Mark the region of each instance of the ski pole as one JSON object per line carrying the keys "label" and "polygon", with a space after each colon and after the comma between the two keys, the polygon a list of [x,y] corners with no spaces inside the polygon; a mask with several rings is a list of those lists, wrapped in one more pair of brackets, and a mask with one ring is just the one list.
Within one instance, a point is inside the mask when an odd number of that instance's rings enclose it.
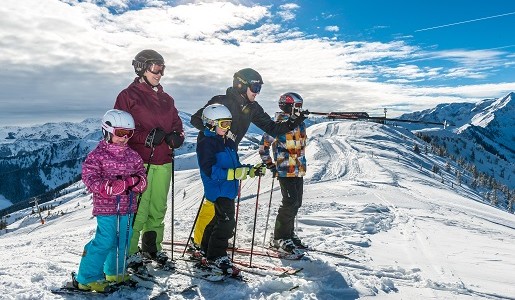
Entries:
{"label": "ski pole", "polygon": [[125,242],[124,256],[123,265],[123,276],[125,276],[126,266],[126,262],[128,253],[129,243],[129,236],[131,220],[131,213],[130,213],[132,205],[132,201],[134,192],[131,189],[129,192],[129,204],[127,212],[127,224]]}
{"label": "ski pole", "polygon": [[265,247],[265,246],[267,231],[269,223],[269,219],[271,207],[272,197],[274,185],[275,179],[275,177],[272,177],[272,183],[271,187],[269,203],[267,217],[266,221],[264,237],[263,242],[263,247]]}
{"label": "ski pole", "polygon": [[250,258],[249,267],[252,267],[252,261],[253,251],[255,236],[256,223],[257,219],[258,203],[260,188],[261,176],[259,176],[258,181],[258,186],[256,198],[256,204],[254,220],[253,229],[252,240],[251,247]]}
{"label": "ski pole", "polygon": [[171,152],[172,165],[171,178],[171,228],[171,261],[173,261],[174,243],[174,167],[175,163],[174,158],[174,150],[172,147]]}
{"label": "ski pole", "polygon": [[117,204],[117,226],[116,237],[117,241],[116,256],[116,280],[118,283],[119,279],[119,257],[120,253],[119,249],[120,243],[120,197],[121,199],[120,195],[118,195],[116,196]]}
{"label": "ski pole", "polygon": [[199,216],[199,214],[201,210],[205,197],[206,196],[203,196],[198,210],[194,221],[192,227],[190,231],[189,237],[187,241],[186,245],[182,254],[182,257],[184,257],[186,251],[189,245],[190,239],[194,229]]}
{"label": "ski pole", "polygon": [[240,180],[239,184],[237,202],[236,207],[235,222],[234,235],[233,239],[232,252],[231,260],[235,259],[234,258],[235,249],[236,245],[236,236],[238,220],[239,210],[239,206],[240,202],[241,194],[242,181]]}

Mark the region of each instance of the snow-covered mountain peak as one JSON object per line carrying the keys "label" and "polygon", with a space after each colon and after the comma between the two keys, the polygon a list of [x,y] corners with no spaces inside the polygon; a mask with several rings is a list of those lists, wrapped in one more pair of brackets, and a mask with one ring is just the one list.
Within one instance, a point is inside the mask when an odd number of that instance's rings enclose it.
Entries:
{"label": "snow-covered mountain peak", "polygon": [[[478,113],[471,118],[470,124],[476,126],[480,127],[485,128],[493,121],[498,118],[503,125],[508,125],[504,122],[509,122],[514,120],[513,116],[515,116],[515,106],[514,93],[510,93],[503,98],[499,98],[493,101],[489,100],[484,100],[479,103],[476,107],[477,109],[473,109],[472,112],[478,111]],[[486,106],[480,110],[479,111],[479,107]],[[508,119],[504,118],[506,117],[511,117]]]}

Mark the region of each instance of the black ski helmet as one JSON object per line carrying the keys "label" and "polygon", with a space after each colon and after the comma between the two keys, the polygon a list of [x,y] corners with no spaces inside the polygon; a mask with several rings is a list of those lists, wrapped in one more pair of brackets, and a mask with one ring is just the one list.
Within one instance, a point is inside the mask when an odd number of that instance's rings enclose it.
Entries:
{"label": "black ski helmet", "polygon": [[138,53],[135,57],[132,62],[133,67],[134,65],[135,73],[139,76],[143,76],[144,72],[146,71],[150,64],[154,63],[159,65],[163,65],[165,64],[164,59],[157,51],[149,49],[147,49]]}
{"label": "black ski helmet", "polygon": [[260,74],[256,71],[250,68],[246,68],[236,72],[233,77],[233,88],[241,94],[246,94],[247,90],[247,87],[257,84],[261,85],[264,83]]}

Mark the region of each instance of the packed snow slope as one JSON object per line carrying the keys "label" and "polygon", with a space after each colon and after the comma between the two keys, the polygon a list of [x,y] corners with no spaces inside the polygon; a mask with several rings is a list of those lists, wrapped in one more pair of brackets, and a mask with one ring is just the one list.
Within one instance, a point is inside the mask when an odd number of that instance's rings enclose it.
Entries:
{"label": "packed snow slope", "polygon": [[[471,189],[453,184],[452,172],[434,178],[429,170],[434,163],[443,166],[445,161],[432,155],[417,154],[412,151],[414,143],[421,143],[408,130],[367,122],[329,122],[312,125],[308,130],[309,140],[307,150],[308,172],[305,178],[304,200],[298,216],[297,234],[313,248],[348,254],[354,261],[311,251],[306,256],[307,260],[291,261],[253,255],[253,263],[304,268],[296,276],[282,277],[245,273],[250,282],[227,281],[223,283],[212,283],[178,274],[162,275],[157,279],[174,292],[193,284],[198,286],[186,294],[169,294],[172,299],[453,299],[515,299],[515,216],[483,203],[481,198]],[[27,216],[9,226],[9,232],[0,236],[0,293],[3,299],[59,299],[48,290],[61,286],[77,268],[84,244],[93,236],[96,223],[91,214],[91,197],[78,182],[66,195],[54,201],[60,204],[47,218],[43,226],[35,216]],[[244,181],[238,221],[237,246],[250,247],[255,209],[258,202],[256,245],[263,245],[269,199],[272,191],[271,214],[267,234],[267,243],[281,198],[278,184],[267,174],[260,182],[255,178]],[[182,169],[175,172],[174,198],[175,240],[184,241],[188,235],[202,196],[202,188],[194,154],[184,154],[176,158]],[[133,292],[120,291],[106,298],[111,299],[148,299],[163,287],[155,286],[153,291],[141,288]],[[240,153],[245,163],[258,163],[256,150]],[[170,206],[164,236],[170,236]],[[249,261],[249,256],[236,255],[237,259]],[[165,294],[158,299],[169,299]],[[174,259],[181,255],[174,252]]]}

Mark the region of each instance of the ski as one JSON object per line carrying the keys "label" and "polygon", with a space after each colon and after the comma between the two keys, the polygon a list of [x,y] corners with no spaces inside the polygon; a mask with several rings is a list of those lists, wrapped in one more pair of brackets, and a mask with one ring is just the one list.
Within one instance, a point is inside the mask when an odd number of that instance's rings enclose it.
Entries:
{"label": "ski", "polygon": [[[236,248],[233,250],[237,253],[250,255],[252,252],[252,255],[263,256],[281,259],[292,260],[300,260],[304,258],[305,254],[303,253],[296,254],[284,253],[272,248],[264,248],[263,247],[264,251],[255,250],[251,251],[251,249],[247,248]],[[232,248],[230,248],[226,251],[232,251]]]}
{"label": "ski", "polygon": [[156,276],[152,274],[148,273],[144,274],[137,273],[133,273],[132,276],[137,281],[146,281],[158,286],[162,288],[162,290],[155,295],[151,296],[149,299],[153,300],[157,299],[163,295],[168,295],[168,296],[188,293],[191,291],[197,292],[197,291],[193,289],[199,286],[195,284],[187,286],[178,291],[176,290],[172,290],[168,287],[163,286],[163,284],[157,280]]}
{"label": "ski", "polygon": [[64,295],[83,295],[89,297],[106,297],[114,292],[115,290],[107,292],[101,293],[97,292],[87,291],[81,290],[75,287],[74,287],[72,282],[67,282],[65,285],[59,288],[52,289],[50,290],[53,294]]}
{"label": "ski", "polygon": [[116,292],[123,290],[130,290],[140,288],[144,288],[148,289],[148,287],[138,285],[120,284],[116,284],[110,285],[106,291],[102,292],[98,292],[78,289],[79,288],[75,287],[72,281],[68,281],[63,287],[53,289],[49,290],[54,294],[67,295],[86,295],[89,297],[106,297]]}
{"label": "ski", "polygon": [[[143,268],[132,274],[143,280],[145,280],[157,283],[155,272],[163,271],[172,274],[176,274],[185,275],[190,277],[197,278],[205,280],[212,282],[219,282],[224,281],[227,279],[233,279],[241,281],[248,281],[248,279],[242,275],[234,276],[227,274],[216,274],[205,268],[196,268],[199,261],[195,260],[180,260],[185,263],[185,266],[177,266],[175,261],[173,262],[174,268],[164,268],[160,265],[151,263],[145,264]],[[151,267],[151,270],[148,268]]]}
{"label": "ski", "polygon": [[[273,275],[283,277],[283,276],[294,275],[301,271],[304,268],[295,268],[288,266],[278,266],[266,264],[254,263],[253,262],[252,267],[248,262],[236,259],[233,259],[232,262],[246,272],[258,275],[266,276],[267,275]],[[193,261],[198,261],[200,260],[195,258],[191,257],[189,258],[179,258],[180,260]],[[183,251],[177,250],[175,251],[183,253],[181,252]],[[191,254],[188,250],[186,253]],[[164,250],[170,250],[169,248]]]}
{"label": "ski", "polygon": [[[271,249],[265,248],[265,251],[253,250],[252,255],[268,257],[283,259],[292,260],[299,260],[303,258],[305,254],[288,254],[280,252],[275,249]],[[251,249],[245,248],[239,248],[239,247],[234,249],[235,252],[241,254],[251,254]],[[174,242],[174,245],[186,247],[186,242]],[[233,248],[231,247],[227,248],[227,252],[232,252]],[[161,242],[164,244],[170,245],[171,243],[167,241]]]}
{"label": "ski", "polygon": [[280,277],[284,277],[292,275],[296,275],[299,272],[303,270],[303,268],[295,269],[297,268],[279,266],[259,264],[253,263],[251,266],[249,262],[233,259],[233,263],[239,267],[244,271],[250,273],[254,273],[254,274],[266,276],[267,275],[274,275]]}
{"label": "ski", "polygon": [[345,254],[341,253],[334,252],[323,250],[311,248],[307,248],[305,249],[301,249],[302,251],[313,252],[314,252],[331,256],[339,258],[347,259],[347,260],[359,263],[361,262],[359,261],[348,256],[348,255],[352,253],[353,251],[346,253]]}

